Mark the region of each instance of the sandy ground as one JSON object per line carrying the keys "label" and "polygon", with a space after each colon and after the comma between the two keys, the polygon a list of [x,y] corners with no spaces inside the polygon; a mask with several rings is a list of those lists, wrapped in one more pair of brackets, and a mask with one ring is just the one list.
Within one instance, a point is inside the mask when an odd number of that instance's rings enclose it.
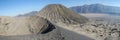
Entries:
{"label": "sandy ground", "polygon": [[32,35],[26,35],[12,36],[0,36],[0,40],[95,40],[93,39],[88,37],[74,32],[70,31],[69,30],[58,27],[57,28],[53,30],[53,31],[46,34]]}

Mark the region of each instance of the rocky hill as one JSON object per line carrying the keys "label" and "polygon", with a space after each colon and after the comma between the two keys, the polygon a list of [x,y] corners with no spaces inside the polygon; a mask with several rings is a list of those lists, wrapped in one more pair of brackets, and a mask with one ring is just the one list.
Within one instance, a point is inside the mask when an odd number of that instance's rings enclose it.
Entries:
{"label": "rocky hill", "polygon": [[39,14],[36,14],[36,15],[44,18],[49,20],[50,22],[55,23],[57,22],[58,23],[62,22],[60,23],[67,23],[65,24],[69,23],[67,24],[71,23],[69,24],[80,23],[84,23],[88,21],[89,20],[85,17],[81,15],[80,15],[73,11],[68,8],[64,7],[63,5],[55,4],[50,4],[52,5],[48,5],[42,9],[42,10],[37,13]]}

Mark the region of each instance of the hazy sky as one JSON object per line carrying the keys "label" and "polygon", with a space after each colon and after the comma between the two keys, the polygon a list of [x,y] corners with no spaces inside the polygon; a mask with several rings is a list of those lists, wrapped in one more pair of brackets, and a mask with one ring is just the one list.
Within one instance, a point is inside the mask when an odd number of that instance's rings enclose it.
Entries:
{"label": "hazy sky", "polygon": [[45,5],[50,4],[57,3],[58,4],[62,4],[68,7],[75,6],[79,6],[77,5],[81,6],[79,5],[90,4],[94,4],[99,3],[107,5],[116,6],[120,7],[120,0],[0,0],[0,16],[15,16],[15,15],[27,13],[31,11],[38,11],[44,7]]}

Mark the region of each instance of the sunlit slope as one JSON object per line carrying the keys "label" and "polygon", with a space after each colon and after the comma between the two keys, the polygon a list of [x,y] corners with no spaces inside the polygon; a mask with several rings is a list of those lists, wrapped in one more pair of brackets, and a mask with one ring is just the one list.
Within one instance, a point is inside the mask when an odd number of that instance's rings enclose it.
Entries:
{"label": "sunlit slope", "polygon": [[0,17],[0,35],[6,35],[4,36],[13,35],[20,35],[31,34],[35,34],[44,33],[47,28],[50,28],[47,26],[51,25],[53,24],[51,24],[46,20],[40,17],[35,16],[25,17],[15,17],[17,18],[13,17],[4,17],[6,16],[2,17],[4,16]]}
{"label": "sunlit slope", "polygon": [[49,5],[48,5],[45,7],[40,11],[38,11],[40,12],[35,15],[45,18],[46,19],[47,19],[52,22],[57,23],[55,22],[59,23],[57,22],[66,23],[73,23],[71,24],[78,23],[84,23],[88,21],[88,19],[86,17],[82,16],[71,10],[62,5],[58,4],[51,4]]}

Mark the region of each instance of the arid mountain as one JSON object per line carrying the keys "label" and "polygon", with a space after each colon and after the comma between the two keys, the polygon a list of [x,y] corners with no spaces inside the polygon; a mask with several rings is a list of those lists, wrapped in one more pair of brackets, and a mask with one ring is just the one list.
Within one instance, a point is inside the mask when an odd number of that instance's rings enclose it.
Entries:
{"label": "arid mountain", "polygon": [[44,18],[49,20],[50,22],[57,23],[61,22],[62,23],[67,23],[65,24],[69,23],[67,24],[72,23],[70,24],[79,23],[84,23],[88,21],[89,20],[85,17],[81,15],[80,15],[73,11],[68,8],[65,7],[65,6],[58,4],[50,4],[52,5],[48,5],[42,9],[42,10],[37,13],[39,14],[36,14],[36,15]]}
{"label": "arid mountain", "polygon": [[71,9],[77,12],[78,13],[102,13],[115,15],[120,15],[120,7],[110,6],[105,5],[101,4],[93,4],[89,5],[77,6],[70,7],[70,9]]}
{"label": "arid mountain", "polygon": [[[78,13],[95,13],[100,14],[98,13],[102,14],[100,13],[105,14],[116,15],[120,15],[120,7],[110,6],[102,4],[90,4],[92,5],[87,5],[77,6],[73,6],[69,8]],[[17,17],[22,16],[30,16],[34,15],[39,11],[33,11],[28,13],[17,15]]]}

